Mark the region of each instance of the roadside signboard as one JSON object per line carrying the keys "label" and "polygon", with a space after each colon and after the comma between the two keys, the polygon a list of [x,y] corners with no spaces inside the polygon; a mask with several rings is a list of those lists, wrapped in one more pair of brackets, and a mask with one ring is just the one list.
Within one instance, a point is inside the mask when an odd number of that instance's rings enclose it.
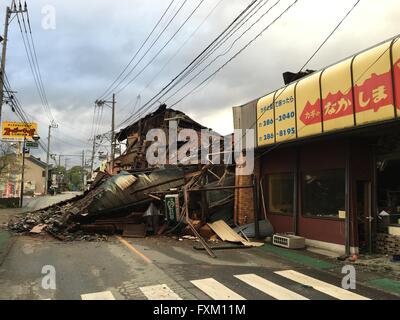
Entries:
{"label": "roadside signboard", "polygon": [[28,124],[21,122],[3,122],[2,125],[1,139],[5,141],[23,141],[25,137],[26,140],[31,140],[33,137],[37,132],[37,124],[35,123],[26,123]]}
{"label": "roadside signboard", "polygon": [[395,119],[400,115],[400,62],[400,38],[395,38],[365,51],[304,78],[292,83],[285,87],[269,94],[259,100],[257,104],[257,145],[260,147],[349,128]]}
{"label": "roadside signboard", "polygon": [[33,149],[38,149],[39,147],[39,146],[38,142],[31,141],[27,141],[26,144],[26,148]]}

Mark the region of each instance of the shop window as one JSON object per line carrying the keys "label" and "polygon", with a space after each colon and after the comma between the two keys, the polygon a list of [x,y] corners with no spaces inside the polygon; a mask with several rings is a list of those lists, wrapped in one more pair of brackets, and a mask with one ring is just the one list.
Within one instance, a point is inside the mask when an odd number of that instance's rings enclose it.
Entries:
{"label": "shop window", "polygon": [[304,172],[302,175],[302,189],[301,193],[302,209],[303,215],[307,216],[339,218],[339,211],[345,211],[345,169],[336,169],[334,170]]}
{"label": "shop window", "polygon": [[294,174],[292,173],[281,173],[275,174],[268,175],[268,211],[272,213],[283,214],[292,214],[293,210]]}

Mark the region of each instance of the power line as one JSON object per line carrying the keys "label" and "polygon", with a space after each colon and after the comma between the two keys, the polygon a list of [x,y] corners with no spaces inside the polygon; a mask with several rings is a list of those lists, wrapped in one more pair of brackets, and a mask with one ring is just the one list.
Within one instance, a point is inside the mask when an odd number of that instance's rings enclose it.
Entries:
{"label": "power line", "polygon": [[[323,41],[319,47],[315,50],[310,57],[302,67],[298,73],[302,72],[304,69],[308,64],[333,35],[338,29],[346,19],[354,10],[360,2],[362,0],[357,0],[355,3],[346,14],[339,22],[332,31]],[[281,144],[285,142],[286,141],[281,141],[283,142],[278,143],[275,145],[270,149],[258,156],[260,157],[280,146]],[[256,121],[251,127],[254,127],[265,113],[265,111],[263,111]],[[367,69],[368,70],[370,69],[371,65],[374,65],[384,54],[384,53],[380,56],[379,56],[377,60],[370,65]],[[287,85],[277,97],[278,98],[281,96],[288,87]],[[364,73],[360,76],[360,78],[362,77]],[[356,82],[359,80],[357,78]],[[243,134],[242,139],[244,136]]]}
{"label": "power line", "polygon": [[261,8],[265,6],[270,0],[263,1],[265,0],[256,0],[260,1],[248,11],[245,15],[241,17],[223,37],[217,41],[207,54],[205,55],[198,61],[179,79],[178,83],[180,82],[195,70],[200,65],[206,60],[217,50],[231,38],[235,33],[257,13],[259,12]]}
{"label": "power line", "polygon": [[153,57],[138,73],[121,88],[115,93],[119,94],[124,90],[138,78],[155,60],[164,50],[172,41],[186,24],[198,9],[204,2],[206,0],[200,0],[200,1],[194,9],[176,31],[164,45]]}
{"label": "power line", "polygon": [[241,49],[226,62],[210,75],[198,85],[193,89],[186,94],[180,99],[171,106],[172,107],[181,102],[182,101],[196,90],[205,83],[212,77],[218,73],[224,68],[232,61],[235,59],[253,43],[268,29],[295,5],[299,0],[296,0],[293,2],[280,14],[269,24],[264,28]]}
{"label": "power line", "polygon": [[[215,62],[219,59],[226,55],[230,51],[231,51],[235,44],[248,32],[258,23],[275,7],[279,4],[280,0],[278,0],[265,12],[253,23],[241,34],[237,37],[225,52],[218,55],[204,67],[191,78],[187,81],[176,91],[165,99],[165,103],[167,101],[176,95],[187,86],[197,78]],[[250,19],[262,9],[262,7],[266,5],[268,2],[267,0],[265,3],[254,12],[253,12],[251,16],[247,18],[248,19],[241,24],[242,27]],[[226,42],[223,42],[216,48],[214,52],[221,46]],[[227,41],[230,37],[225,40]],[[189,72],[187,75],[191,74]],[[176,85],[180,83],[178,82]],[[192,71],[195,69],[191,70]]]}
{"label": "power line", "polygon": [[[12,105],[13,110],[16,114],[19,119],[27,126],[29,126],[30,121],[28,117],[24,111],[18,99],[15,95],[16,94],[12,94],[13,90],[12,92],[11,86],[6,73],[5,75],[5,79],[4,86],[6,90],[6,94],[8,95],[8,100]],[[39,146],[42,150],[46,152],[46,148],[45,147],[41,141],[38,141]]]}
{"label": "power line", "polygon": [[[33,76],[36,88],[38,92],[40,100],[41,100],[43,109],[48,118],[51,123],[55,121],[50,109],[45,89],[44,87],[37,55],[32,33],[29,17],[27,9],[26,10],[27,18],[27,22],[25,22],[24,13],[16,13],[16,15],[20,31],[28,61],[29,66]],[[21,14],[21,19],[19,18],[19,14]],[[28,36],[28,30],[29,28],[29,36]],[[22,24],[20,23],[22,19]],[[29,26],[27,30],[27,25]]]}
{"label": "power line", "polygon": [[202,51],[177,75],[167,84],[156,94],[137,110],[137,112],[129,117],[117,126],[119,127],[131,121],[140,111],[144,109],[148,106],[154,105],[153,101],[157,101],[159,95],[160,95],[166,90],[178,79],[193,65],[207,53],[214,45],[216,43],[221,39],[242,16],[254,6],[257,0],[253,0],[245,9],[241,11],[237,17]]}
{"label": "power line", "polygon": [[184,6],[188,0],[184,0],[183,2],[175,13],[170,19],[167,24],[162,30],[150,46],[136,63],[127,73],[123,78],[119,80],[117,84],[111,89],[108,91],[111,92],[117,90],[120,85],[129,77],[136,68],[143,60],[155,45],[170,25],[175,19]]}
{"label": "power line", "polygon": [[110,90],[113,86],[121,77],[125,72],[131,65],[141,51],[149,40],[157,28],[160,24],[164,17],[171,7],[175,0],[172,0],[155,25],[152,30],[148,35],[137,51],[135,53],[129,62],[113,82],[105,91],[100,97],[98,100],[100,100],[109,93]]}
{"label": "power line", "polygon": [[[155,74],[142,90],[140,92],[138,96],[142,96],[143,92],[150,87],[150,86],[154,81],[176,57],[186,45],[195,35],[215,11],[220,4],[221,4],[223,0],[219,0],[217,3],[197,27],[182,44],[162,67]],[[127,107],[133,103],[133,101],[126,103],[126,105],[119,112],[123,112]],[[136,99],[135,107],[133,109],[132,114],[134,114],[137,109],[137,106],[138,100]]]}
{"label": "power line", "polygon": [[[264,28],[243,47],[233,56],[215,71],[211,74],[204,80],[189,92],[186,94],[179,100],[170,106],[172,107],[179,103],[203,85],[229,64],[232,61],[244,51],[266,31],[271,26],[275,23],[299,1],[297,0],[293,2],[269,24]],[[162,98],[167,93],[172,90],[175,85],[176,87],[176,84],[175,84],[165,92],[161,97]],[[152,105],[148,105],[147,109],[143,110],[142,114],[151,108],[154,104]],[[140,114],[137,116],[140,117]]]}

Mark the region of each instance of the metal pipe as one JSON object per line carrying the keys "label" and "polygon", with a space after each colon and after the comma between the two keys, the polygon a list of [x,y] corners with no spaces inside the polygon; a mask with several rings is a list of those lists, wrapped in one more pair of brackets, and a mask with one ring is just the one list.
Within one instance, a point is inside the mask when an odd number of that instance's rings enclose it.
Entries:
{"label": "metal pipe", "polygon": [[192,231],[199,240],[207,252],[212,258],[216,258],[216,256],[210,247],[207,243],[201,236],[198,232],[194,227],[191,222],[189,218],[189,193],[187,187],[185,187],[184,190],[185,210],[186,223],[187,223]]}
{"label": "metal pipe", "polygon": [[345,209],[346,213],[345,226],[345,249],[346,255],[350,255],[350,206],[351,202],[350,195],[350,183],[351,185],[350,176],[350,172],[351,158],[350,160],[351,153],[351,149],[350,142],[346,142],[346,151],[345,172]]}
{"label": "metal pipe", "polygon": [[222,190],[239,189],[253,189],[254,187],[254,185],[249,185],[245,186],[228,186],[216,187],[197,189],[191,189],[187,191],[189,192],[202,192],[215,191]]}
{"label": "metal pipe", "polygon": [[297,235],[298,231],[298,225],[299,205],[298,201],[299,189],[299,151],[297,147],[295,150],[295,159],[294,178],[294,182],[293,203],[293,229],[294,235]]}
{"label": "metal pipe", "polygon": [[23,204],[24,185],[24,179],[25,161],[25,156],[26,140],[26,136],[24,136],[23,144],[22,149],[22,162],[21,177],[20,194],[20,200],[19,207],[22,208]]}
{"label": "metal pipe", "polygon": [[258,239],[260,238],[259,225],[259,210],[258,201],[257,182],[257,178],[255,174],[253,174],[253,195],[254,211],[254,215],[255,233],[255,238]]}

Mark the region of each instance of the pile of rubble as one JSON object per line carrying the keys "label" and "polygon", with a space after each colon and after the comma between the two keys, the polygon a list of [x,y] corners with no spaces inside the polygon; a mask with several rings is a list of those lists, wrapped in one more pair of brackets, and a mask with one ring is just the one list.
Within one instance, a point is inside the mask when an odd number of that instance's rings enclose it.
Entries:
{"label": "pile of rubble", "polygon": [[83,240],[88,241],[103,241],[108,239],[105,235],[97,234],[88,234],[80,230],[79,223],[76,223],[71,220],[71,215],[68,211],[72,204],[67,204],[62,207],[56,206],[19,216],[12,219],[8,224],[8,229],[13,232],[20,234],[25,233],[34,234],[38,234],[45,232],[60,240],[65,241]]}

